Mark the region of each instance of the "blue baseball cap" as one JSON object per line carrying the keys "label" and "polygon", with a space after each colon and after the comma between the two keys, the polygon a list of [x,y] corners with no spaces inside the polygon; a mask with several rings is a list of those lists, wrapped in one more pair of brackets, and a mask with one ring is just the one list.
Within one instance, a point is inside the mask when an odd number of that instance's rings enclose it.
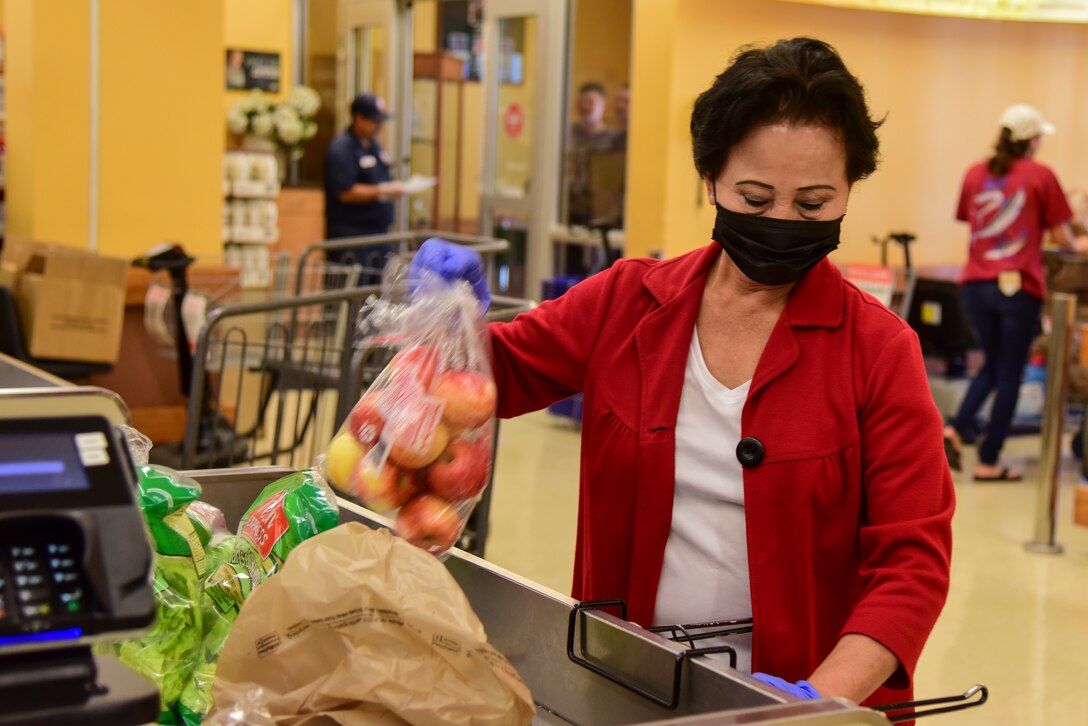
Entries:
{"label": "blue baseball cap", "polygon": [[359,94],[353,100],[351,106],[351,111],[353,115],[358,115],[368,119],[379,121],[383,121],[390,118],[390,114],[386,112],[384,100],[377,96],[370,94]]}

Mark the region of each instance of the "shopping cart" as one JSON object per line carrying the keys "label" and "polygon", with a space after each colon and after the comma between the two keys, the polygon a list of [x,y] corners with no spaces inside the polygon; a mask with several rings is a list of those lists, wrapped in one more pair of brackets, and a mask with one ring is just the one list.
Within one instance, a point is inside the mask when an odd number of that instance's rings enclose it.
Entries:
{"label": "shopping cart", "polygon": [[[368,269],[358,265],[328,265],[324,251],[395,243],[408,258],[423,240],[438,233],[411,233],[323,242],[307,248],[290,270],[273,274],[274,284],[263,300],[219,306],[210,313],[196,340],[186,431],[177,469],[268,465],[302,468],[313,464],[361,396],[396,352],[379,340],[360,335],[360,317],[368,298],[395,294],[376,285],[352,286]],[[480,554],[486,540],[490,486],[470,519],[462,547]],[[486,318],[491,321],[509,320],[533,307],[531,301],[495,296]],[[504,241],[454,235],[455,241],[478,249],[489,262],[507,247]]]}
{"label": "shopping cart", "polygon": [[380,276],[384,269],[362,264],[372,258],[365,253],[368,247],[391,247],[395,256],[409,258],[428,239],[436,237],[472,248],[480,254],[484,261],[486,278],[491,289],[499,289],[496,263],[498,256],[508,251],[510,245],[506,240],[494,237],[459,234],[435,230],[416,230],[412,231],[327,240],[310,245],[301,252],[298,261],[298,272],[296,276],[296,293],[301,292],[307,283],[312,284],[315,279],[314,275],[306,271],[319,267],[329,252],[348,251],[346,255],[339,256],[344,264],[353,264],[357,255],[360,274],[371,276]]}
{"label": "shopping cart", "polygon": [[[320,330],[328,339],[322,342],[326,348],[338,347],[350,323],[342,317],[337,324],[332,302],[321,310],[289,311],[279,302],[303,294],[355,289],[361,272],[357,266],[326,264],[322,259],[305,268],[296,267],[287,254],[278,255],[266,280],[258,286],[240,284],[237,274],[201,274],[197,284],[189,285],[189,267],[194,261],[179,245],[169,244],[155,248],[135,262],[154,271],[145,299],[145,327],[163,355],[177,360],[181,392],[189,401],[184,441],[155,447],[152,462],[168,466],[208,468],[226,466],[259,455],[246,442],[252,431],[236,432],[234,420],[224,419],[214,387],[222,380],[221,368],[235,366],[239,355],[247,368],[264,366],[272,375],[265,391],[275,390],[283,364],[270,365],[277,349],[300,345],[305,352],[310,348],[300,337],[313,332],[316,315],[322,318]],[[211,357],[196,355],[198,337],[206,329]],[[225,321],[209,326],[209,317],[218,310],[227,310]],[[263,395],[261,409],[267,406],[268,396]],[[200,366],[194,366],[194,357],[200,360]],[[289,323],[291,336],[284,335]]]}

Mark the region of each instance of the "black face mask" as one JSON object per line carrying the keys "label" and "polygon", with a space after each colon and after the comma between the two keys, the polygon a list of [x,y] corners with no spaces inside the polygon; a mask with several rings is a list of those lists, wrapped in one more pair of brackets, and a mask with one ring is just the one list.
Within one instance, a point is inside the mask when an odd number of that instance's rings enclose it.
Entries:
{"label": "black face mask", "polygon": [[733,212],[716,203],[717,213],[713,236],[743,273],[755,282],[765,285],[782,285],[795,282],[838,246],[842,217],[826,221],[786,220],[769,218]]}

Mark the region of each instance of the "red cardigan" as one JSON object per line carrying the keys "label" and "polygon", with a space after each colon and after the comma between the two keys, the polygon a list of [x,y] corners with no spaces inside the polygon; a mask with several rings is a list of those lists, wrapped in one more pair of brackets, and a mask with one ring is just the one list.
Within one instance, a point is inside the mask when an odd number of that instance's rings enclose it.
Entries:
{"label": "red cardigan", "polygon": [[[882,643],[897,656],[902,667],[866,703],[908,700],[914,667],[945,600],[948,588],[954,491],[942,444],[942,421],[929,391],[916,335],[901,319],[848,283],[826,259],[797,283],[759,361],[742,415],[742,436],[758,438],[766,453],[760,464],[743,469],[753,621],[753,668],[792,681],[809,677],[845,633],[862,633]],[[721,250],[717,243],[669,261],[625,260],[510,323],[491,325],[500,417],[510,417],[541,408],[581,390],[584,395],[580,500],[573,596],[582,600],[624,598],[633,622],[652,623],[674,495],[675,429],[687,355],[708,272]],[[731,447],[723,446],[722,457],[736,456]]]}

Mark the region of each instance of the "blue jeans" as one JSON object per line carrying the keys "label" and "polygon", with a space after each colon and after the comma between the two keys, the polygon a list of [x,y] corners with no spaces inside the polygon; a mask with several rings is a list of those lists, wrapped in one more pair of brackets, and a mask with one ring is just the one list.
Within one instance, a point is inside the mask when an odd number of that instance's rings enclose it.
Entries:
{"label": "blue jeans", "polygon": [[1007,436],[1016,405],[1023,373],[1032,343],[1038,332],[1042,302],[1021,290],[1011,296],[1003,295],[995,281],[964,282],[961,293],[963,304],[985,353],[985,364],[972,382],[951,425],[965,438],[970,438],[977,426],[976,416],[989,394],[996,391],[989,422],[979,450],[979,460],[985,465],[995,465]]}

